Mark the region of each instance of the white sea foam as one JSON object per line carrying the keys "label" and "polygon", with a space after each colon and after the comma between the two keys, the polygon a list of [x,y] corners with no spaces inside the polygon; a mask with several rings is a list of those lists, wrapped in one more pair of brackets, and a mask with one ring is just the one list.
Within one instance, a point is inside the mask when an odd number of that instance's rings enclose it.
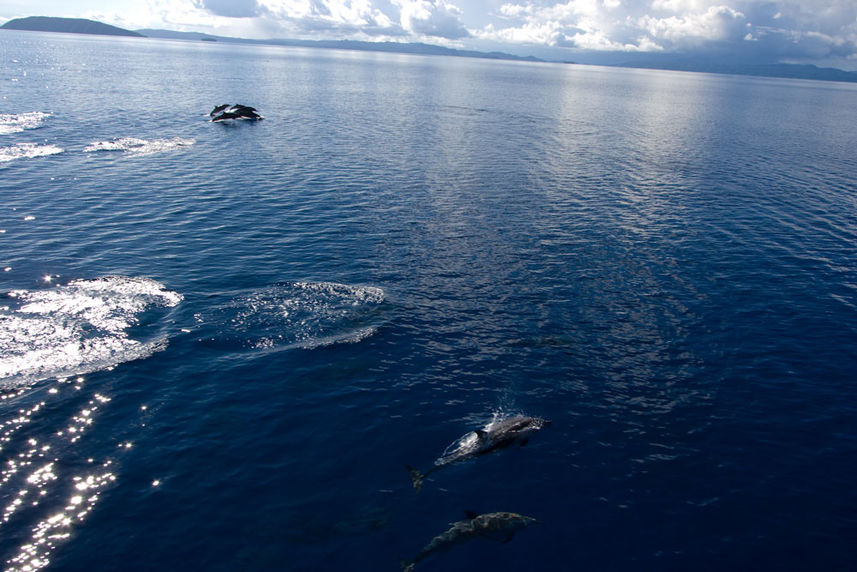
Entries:
{"label": "white sea foam", "polygon": [[296,282],[280,284],[243,295],[198,317],[200,328],[208,339],[217,343],[237,344],[243,347],[262,349],[289,347],[315,348],[345,343],[358,343],[375,334],[377,328],[372,322],[376,317],[377,308],[385,299],[384,290],[371,286],[356,286],[327,282]]}
{"label": "white sea foam", "polygon": [[177,137],[169,139],[146,140],[137,138],[126,137],[103,141],[94,142],[85,147],[83,152],[91,152],[114,151],[123,152],[132,155],[145,155],[173,150],[182,147],[190,146],[196,143],[194,139],[186,139]]}
{"label": "white sea foam", "polygon": [[0,148],[0,163],[25,158],[33,158],[63,153],[63,149],[54,145],[41,145],[30,143],[23,143]]}
{"label": "white sea foam", "polygon": [[26,130],[39,128],[51,114],[42,112],[28,112],[30,113],[12,114],[0,114],[0,135],[16,133]]}
{"label": "white sea foam", "polygon": [[314,339],[312,338],[304,339],[299,345],[306,349],[312,349],[329,346],[336,344],[353,344],[358,343],[370,337],[376,333],[377,328],[373,326],[360,328],[354,331],[342,333],[337,335],[325,336]]}
{"label": "white sea foam", "polygon": [[126,330],[139,324],[140,314],[153,308],[175,307],[183,297],[149,278],[105,277],[91,280],[79,280],[52,289],[31,291],[14,291],[7,294],[10,304],[0,308],[0,385],[17,385],[54,377],[66,377],[109,368],[123,362],[146,357],[166,346],[166,340],[162,337],[140,340],[130,338]]}

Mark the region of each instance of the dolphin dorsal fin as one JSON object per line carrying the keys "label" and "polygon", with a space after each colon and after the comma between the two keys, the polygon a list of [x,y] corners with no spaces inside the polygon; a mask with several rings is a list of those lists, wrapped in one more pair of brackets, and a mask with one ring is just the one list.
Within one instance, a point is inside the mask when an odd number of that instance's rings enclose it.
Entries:
{"label": "dolphin dorsal fin", "polygon": [[470,510],[464,510],[464,513],[467,519],[467,520],[471,520],[477,517],[479,515],[475,512]]}
{"label": "dolphin dorsal fin", "polygon": [[481,440],[485,440],[483,439],[487,438],[488,434],[485,430],[481,429],[477,429],[474,431],[477,435],[477,437]]}

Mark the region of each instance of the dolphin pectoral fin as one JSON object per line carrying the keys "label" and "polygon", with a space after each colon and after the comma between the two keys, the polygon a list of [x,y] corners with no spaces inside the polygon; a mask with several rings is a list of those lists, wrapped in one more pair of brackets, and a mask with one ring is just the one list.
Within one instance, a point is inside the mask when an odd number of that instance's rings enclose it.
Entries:
{"label": "dolphin pectoral fin", "polygon": [[501,542],[504,544],[510,542],[511,542],[514,536],[514,532],[512,532]]}
{"label": "dolphin pectoral fin", "polygon": [[471,520],[477,517],[479,515],[475,512],[470,510],[464,510],[464,513],[467,519],[467,520]]}
{"label": "dolphin pectoral fin", "polygon": [[523,447],[527,445],[529,441],[529,438],[525,438],[527,439],[522,440],[520,446]]}
{"label": "dolphin pectoral fin", "polygon": [[406,468],[410,473],[413,485],[417,493],[419,493],[423,485],[425,475],[421,473],[416,469],[407,464]]}

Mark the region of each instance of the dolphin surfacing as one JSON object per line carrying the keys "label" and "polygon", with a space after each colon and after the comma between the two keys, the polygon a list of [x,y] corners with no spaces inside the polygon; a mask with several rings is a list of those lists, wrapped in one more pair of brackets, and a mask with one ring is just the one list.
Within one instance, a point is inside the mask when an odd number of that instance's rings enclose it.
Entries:
{"label": "dolphin surfacing", "polygon": [[469,511],[465,511],[466,519],[453,523],[451,528],[433,538],[411,561],[400,561],[403,572],[412,572],[417,563],[435,554],[446,551],[458,544],[476,538],[498,541],[505,543],[511,541],[515,533],[538,521],[534,518],[510,512],[497,512],[478,515]]}
{"label": "dolphin surfacing", "polygon": [[484,427],[467,433],[449,445],[440,458],[435,461],[433,467],[423,473],[409,465],[406,468],[410,473],[414,488],[419,492],[423,485],[425,478],[430,474],[450,465],[467,460],[517,444],[522,446],[526,445],[532,435],[543,427],[551,424],[550,420],[518,414],[507,418],[494,419]]}

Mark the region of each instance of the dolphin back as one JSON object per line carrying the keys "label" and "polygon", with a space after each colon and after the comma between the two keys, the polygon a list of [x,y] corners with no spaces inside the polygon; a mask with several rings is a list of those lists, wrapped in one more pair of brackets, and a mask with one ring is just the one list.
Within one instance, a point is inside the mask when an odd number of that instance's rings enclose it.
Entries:
{"label": "dolphin back", "polygon": [[446,551],[463,542],[478,538],[497,541],[505,543],[510,541],[516,532],[536,522],[534,518],[510,512],[497,512],[478,515],[469,511],[465,511],[465,520],[456,522],[446,531],[436,536],[410,561],[401,560],[402,571],[411,572],[414,568],[415,564],[435,554]]}

